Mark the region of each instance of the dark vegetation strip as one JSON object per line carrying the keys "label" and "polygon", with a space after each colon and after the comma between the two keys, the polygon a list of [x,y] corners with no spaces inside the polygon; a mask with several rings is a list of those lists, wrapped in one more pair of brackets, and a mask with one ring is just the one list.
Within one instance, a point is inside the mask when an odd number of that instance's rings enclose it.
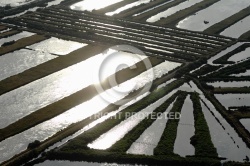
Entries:
{"label": "dark vegetation strip", "polygon": [[[122,24],[118,25],[114,25],[112,21],[108,21],[104,23],[103,21],[98,18],[93,18],[89,16],[83,15],[83,17],[77,18],[80,17],[74,14],[72,16],[71,14],[67,12],[58,14],[60,13],[56,12],[58,11],[51,9],[45,12],[40,12],[36,14],[42,16],[46,17],[50,17],[50,15],[53,15],[53,19],[54,18],[58,20],[63,20],[67,19],[69,23],[75,22],[76,25],[83,25],[88,24],[91,22],[92,25],[99,26],[104,26],[110,29],[114,29],[119,32],[120,31],[125,31],[125,32],[134,34],[135,33],[140,33],[137,35],[144,35],[144,34],[148,37],[150,37],[161,41],[166,41],[170,43],[175,44],[178,42],[179,44],[183,44],[185,46],[190,46],[194,48],[198,48],[202,47],[203,50],[209,50],[211,51],[212,49],[222,45],[226,43],[217,43],[217,41],[215,45],[212,45],[208,43],[204,43],[196,41],[189,40],[193,38],[186,39],[181,36],[179,36],[175,33],[164,31],[156,30],[158,31],[152,31],[145,29],[139,29],[136,27],[128,27],[122,26]],[[198,40],[200,39],[196,39],[194,40]]]}
{"label": "dark vegetation strip", "polygon": [[141,21],[145,21],[150,17],[155,15],[163,11],[168,9],[181,3],[187,0],[176,0],[171,2],[170,2],[164,5],[158,7],[147,12],[146,12],[134,17],[132,17],[132,19]]}
{"label": "dark vegetation strip", "polygon": [[113,127],[117,125],[127,118],[128,118],[128,113],[135,113],[140,111],[145,108],[152,103],[153,103],[160,99],[166,95],[173,90],[177,88],[183,84],[183,80],[179,80],[171,83],[169,85],[158,90],[153,91],[153,92],[141,100],[131,105],[123,110],[119,113],[119,118],[117,117],[112,117],[103,122],[99,124],[87,131],[75,138],[71,141],[67,143],[67,145],[61,148],[60,151],[71,151],[77,149],[79,149],[79,151],[89,149],[86,144],[90,143],[99,137],[99,136],[113,128]]}
{"label": "dark vegetation strip", "polygon": [[245,76],[243,77],[234,77],[228,76],[230,77],[204,77],[200,79],[200,81],[211,82],[223,81],[227,82],[238,81],[250,81],[250,77]]}
{"label": "dark vegetation strip", "polygon": [[218,64],[233,64],[236,62],[232,61],[228,61],[228,59],[234,55],[244,51],[248,48],[250,47],[250,44],[248,43],[244,43],[244,44],[238,47],[232,51],[227,53],[227,54],[215,60],[213,63]]}
{"label": "dark vegetation strip", "polygon": [[221,65],[217,66],[214,66],[207,64],[204,66],[203,66],[199,69],[190,74],[190,75],[195,76],[199,76],[206,75],[207,74],[215,71],[222,67]]}
{"label": "dark vegetation strip", "polygon": [[[192,61],[196,58],[187,54],[185,57],[183,54],[177,54],[179,53],[174,54],[163,49],[162,47],[160,50],[157,45],[153,46],[153,47],[149,44],[144,45],[137,41],[124,38],[124,36],[117,37],[115,36],[110,36],[108,33],[107,35],[103,34],[96,34],[93,32],[86,32],[84,31],[80,32],[73,29],[63,28],[59,27],[54,27],[53,23],[47,24],[43,22],[33,21],[25,21],[32,24],[32,28],[34,25],[34,27],[39,29],[48,31],[52,33],[54,32],[59,33],[65,35],[69,35],[75,37],[79,37],[84,38],[91,41],[96,41],[101,43],[108,44],[107,43],[115,45],[116,44],[123,44],[125,43],[129,45],[132,45],[144,51],[153,53],[157,55],[164,55],[161,57],[170,57],[174,58],[185,59],[189,61]],[[116,35],[116,33],[113,34]],[[158,48],[154,48],[154,47],[156,47]]]}
{"label": "dark vegetation strip", "polygon": [[213,104],[216,109],[232,127],[233,127],[240,137],[241,137],[248,147],[250,147],[250,135],[249,133],[239,121],[231,114],[229,112],[215,97],[211,92],[204,89],[201,85],[197,79],[193,79],[193,80],[196,84],[201,91],[202,89],[202,91],[207,99]]}
{"label": "dark vegetation strip", "polygon": [[133,27],[138,29],[143,30],[147,29],[149,31],[156,32],[160,30],[162,30],[175,33],[176,34],[177,33],[183,36],[184,35],[188,35],[190,40],[192,36],[197,38],[195,39],[198,40],[202,40],[205,42],[211,42],[211,41],[219,43],[227,43],[235,39],[227,37],[217,35],[217,36],[195,32],[190,31],[181,29],[169,28],[158,26],[151,24],[143,22],[136,22],[123,19],[115,18],[113,17],[109,17],[101,15],[97,15],[89,12],[85,12],[75,11],[65,8],[52,7],[41,11],[47,12],[47,10],[54,10],[59,13],[62,14],[66,13],[69,14],[73,15],[78,18],[80,19],[84,16],[85,17],[91,17],[94,21],[99,20],[106,23],[107,22],[112,22],[112,24],[116,25],[122,25],[126,27]]}
{"label": "dark vegetation strip", "polygon": [[[179,121],[179,119],[172,119],[168,121],[162,135],[158,144],[154,150],[154,154],[157,155],[164,155],[173,154],[175,140],[177,135],[177,129]],[[178,97],[173,106],[173,107],[170,112],[176,113],[180,113],[184,102],[186,98],[187,94],[187,92],[183,92],[183,94],[178,96]]]}
{"label": "dark vegetation strip", "polygon": [[18,30],[11,30],[4,33],[1,33],[0,36],[0,38],[6,38],[14,35],[20,33],[20,31]]}
{"label": "dark vegetation strip", "polygon": [[230,94],[235,93],[240,94],[238,93],[243,94],[250,93],[250,87],[240,87],[242,88],[234,87],[225,87],[221,88],[214,88],[213,93],[220,94]]}
{"label": "dark vegetation strip", "polygon": [[5,29],[9,28],[3,25],[0,25],[0,31],[7,30]]}
{"label": "dark vegetation strip", "polygon": [[[232,110],[231,113],[234,117],[238,119],[238,120],[248,118],[246,119],[250,118],[250,107],[243,106],[241,107],[229,107],[229,110]],[[245,130],[249,132],[247,129]]]}
{"label": "dark vegetation strip", "polygon": [[[98,94],[98,91],[96,90],[95,85],[91,85],[71,95],[51,104],[34,112],[27,116],[8,126],[3,129],[0,130],[0,141],[14,135],[19,133],[36,125],[42,122],[50,119],[84,102],[89,100]],[[116,80],[118,84],[122,83],[134,77],[147,70],[145,66],[143,61],[139,61],[141,62],[136,63],[137,69],[132,71],[129,67],[119,71],[117,73],[110,76],[105,81],[101,83],[101,87],[105,90],[112,88],[112,86],[115,86],[109,84],[109,80]],[[152,67],[153,67],[161,63],[163,61],[151,58]]]}
{"label": "dark vegetation strip", "polygon": [[[79,31],[83,31],[83,33],[87,32],[90,34],[89,37],[90,38],[95,35],[93,35],[93,34],[111,38],[115,39],[118,38],[121,40],[126,40],[124,41],[132,42],[135,44],[148,45],[146,46],[153,47],[159,49],[163,49],[167,51],[171,51],[179,54],[183,56],[185,55],[182,53],[187,53],[191,55],[192,56],[203,56],[204,52],[204,50],[197,50],[191,47],[180,47],[179,45],[175,45],[161,42],[155,40],[144,38],[146,37],[138,34],[131,34],[131,32],[122,31],[118,33],[115,31],[119,31],[116,29],[112,29],[112,31],[110,31],[111,29],[104,26],[99,26],[97,27],[93,25],[91,25],[85,24],[87,25],[75,23],[74,28],[75,30]],[[60,24],[60,28],[66,27],[67,28],[72,29],[71,22],[66,20],[62,20],[61,19],[59,23],[57,19],[51,18],[49,19],[51,20],[43,20],[44,23],[52,25],[55,24]],[[28,19],[34,22],[38,22],[37,21],[42,19],[43,18],[38,15],[31,15],[28,17],[24,17],[24,19]],[[141,40],[143,43],[137,42]],[[184,51],[182,50],[185,49]]]}
{"label": "dark vegetation strip", "polygon": [[246,17],[250,15],[250,6],[246,7],[246,8],[231,16],[218,23],[217,23],[210,27],[205,30],[204,31],[204,32],[214,34],[218,34],[225,30],[227,28],[239,21]]}
{"label": "dark vegetation strip", "polygon": [[206,76],[209,77],[218,77],[223,78],[232,77],[228,75],[242,73],[248,71],[246,70],[250,69],[250,59],[245,61],[244,62],[238,63],[234,65],[229,66],[218,71],[210,74]]}
{"label": "dark vegetation strip", "polygon": [[[140,136],[147,128],[151,126],[156,119],[157,118],[152,118],[154,114],[155,115],[163,114],[172,102],[174,102],[175,98],[179,95],[182,95],[183,93],[178,92],[173,95],[157,108],[147,117],[143,120],[135,127],[130,131],[120,140],[113,145],[113,146],[106,150],[109,150],[107,151],[119,152],[123,152],[125,153],[130,147]],[[165,118],[167,117],[162,117]]]}
{"label": "dark vegetation strip", "polygon": [[[85,16],[83,18],[79,19],[66,14],[60,15],[54,11],[50,10],[48,12],[44,13],[39,13],[31,15],[28,16],[35,18],[35,19],[41,17],[41,18],[48,17],[52,14],[53,14],[53,18],[49,18],[52,20],[55,20],[57,23],[59,19],[61,23],[62,22],[66,24],[70,24],[75,21],[74,25],[79,26],[85,26],[93,28],[97,28],[104,30],[112,30],[112,32],[122,33],[135,35],[139,37],[145,37],[146,34],[148,39],[151,39],[161,41],[167,41],[168,43],[175,44],[183,44],[184,47],[196,48],[201,51],[208,50],[213,50],[216,46],[211,45],[209,44],[197,42],[195,43],[191,41],[190,43],[184,42],[181,41],[184,39],[179,38],[179,40],[173,40],[171,36],[155,32],[152,32],[144,30],[140,30],[133,28],[129,28],[119,25],[116,26],[110,23],[104,23],[97,19],[93,20],[93,18]],[[204,44],[204,48],[202,49],[199,47],[203,46]],[[70,17],[70,19],[65,20],[65,18],[67,18]]]}
{"label": "dark vegetation strip", "polygon": [[[87,59],[104,51],[109,48],[109,46],[89,45],[75,51],[68,54],[69,55],[61,56],[60,58],[56,58],[25,71],[19,74],[10,77],[5,79],[5,80],[0,81],[0,95],[20,87],[31,82],[41,78],[58,71],[75,64]],[[13,46],[17,44],[19,44],[23,46],[24,47],[28,45],[34,44],[36,42],[41,41],[48,38],[41,36],[37,35],[28,38],[22,39],[18,42],[17,42],[13,45],[7,47],[8,48],[13,50]],[[2,50],[6,49],[6,47],[5,48],[0,48],[0,50],[3,49]]]}
{"label": "dark vegetation strip", "polygon": [[204,0],[188,8],[181,10],[170,16],[164,19],[162,19],[156,22],[156,24],[162,25],[166,25],[175,27],[178,22],[187,17],[195,13],[212,5],[221,0]]}
{"label": "dark vegetation strip", "polygon": [[135,165],[133,164],[151,165],[164,166],[168,165],[175,166],[208,166],[218,166],[222,165],[218,161],[211,159],[188,158],[182,158],[177,156],[169,155],[155,156],[135,155],[123,153],[110,152],[106,151],[95,150],[91,150],[81,151],[75,150],[71,152],[59,151],[52,151],[48,153],[47,154],[48,159],[53,160],[64,160],[77,161],[98,162],[106,162],[111,163],[126,164],[130,164]]}
{"label": "dark vegetation strip", "polygon": [[250,39],[250,30],[246,32],[239,37],[239,39],[249,41]]}
{"label": "dark vegetation strip", "polygon": [[18,50],[27,46],[44,40],[48,38],[47,37],[40,35],[32,35],[32,36],[24,38],[18,40],[14,43],[11,45],[6,46],[4,47],[0,47],[0,56],[4,54],[12,52]]}
{"label": "dark vegetation strip", "polygon": [[218,156],[218,154],[211,139],[210,133],[206,120],[202,111],[199,95],[198,93],[192,93],[191,95],[191,99],[193,103],[194,112],[195,126],[195,134],[191,139],[191,144],[194,145],[195,149],[195,156],[204,157],[212,157],[217,158]]}
{"label": "dark vegetation strip", "polygon": [[[171,48],[175,45],[166,43],[158,42],[154,40],[150,39],[145,39],[145,36],[135,34],[129,35],[132,32],[121,31],[120,29],[120,33],[114,32],[119,30],[113,28],[111,32],[109,27],[108,29],[104,26],[99,26],[97,27],[93,25],[88,25],[82,26],[85,24],[80,24],[76,23],[74,23],[79,25],[77,27],[75,24],[74,29],[71,25],[70,26],[71,22],[62,20],[59,23],[57,19],[49,18],[48,19],[50,20],[42,21],[46,24],[52,27],[53,27],[55,23],[60,25],[60,29],[63,25],[63,27],[72,31],[73,31],[73,29],[81,31],[83,35],[86,31],[89,34],[85,34],[85,37],[93,38],[96,35],[100,35],[103,37],[111,37],[114,41],[117,37],[120,40],[124,40],[128,42],[132,42],[135,44],[139,44],[141,39],[144,42],[140,44],[143,45],[147,45],[148,47],[154,47],[158,49],[162,49],[182,55],[182,54],[187,53],[193,56],[200,56],[204,54],[204,50],[200,49],[198,50],[194,48],[190,47],[183,47],[178,46],[180,45],[178,42],[178,45],[174,47],[175,49]],[[23,17],[25,18],[21,21],[26,21],[24,20],[29,19],[31,23],[36,24],[40,22],[40,21],[43,17],[31,15]],[[158,43],[153,46],[152,45],[152,43],[146,43],[146,40],[151,41],[149,42]],[[125,36],[128,39],[124,39]],[[52,28],[49,29],[52,30]],[[133,41],[130,40],[132,39]]]}

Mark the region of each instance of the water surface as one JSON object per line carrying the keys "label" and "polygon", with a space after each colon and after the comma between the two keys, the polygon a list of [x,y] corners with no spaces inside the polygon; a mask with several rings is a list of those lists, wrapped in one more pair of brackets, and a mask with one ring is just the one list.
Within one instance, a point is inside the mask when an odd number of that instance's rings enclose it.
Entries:
{"label": "water surface", "polygon": [[106,1],[102,0],[104,1],[96,0],[84,0],[79,2],[75,4],[74,4],[71,6],[70,7],[71,9],[76,10],[84,11],[85,10],[89,11],[96,10],[103,8],[104,8],[113,4],[123,1],[124,0],[110,0]]}
{"label": "water surface", "polygon": [[191,137],[194,136],[195,132],[194,124],[193,105],[189,95],[188,95],[183,105],[181,112],[181,117],[178,126],[177,131],[177,135],[174,146],[174,153],[178,154],[183,157],[185,157],[188,155],[193,155],[195,154],[195,150],[193,146],[190,142]]}
{"label": "water surface", "polygon": [[157,146],[162,134],[163,134],[166,124],[168,120],[164,115],[171,111],[171,110],[173,106],[174,102],[170,104],[170,105],[161,117],[157,118],[150,127],[147,128],[140,136],[131,146],[127,151],[126,153],[133,154],[140,154],[149,155],[153,155],[154,151],[154,148]]}
{"label": "water surface", "polygon": [[150,0],[141,0],[134,2],[126,5],[120,8],[119,8],[114,11],[106,13],[106,15],[110,16],[114,16],[112,15],[117,14],[128,9],[132,8],[136,6],[138,6],[142,4],[145,4],[150,2]]}
{"label": "water surface", "polygon": [[52,59],[56,58],[56,56],[47,53],[43,53],[38,51],[34,51],[26,49],[22,49],[17,51],[0,56],[0,67],[1,65],[0,72],[0,80],[2,80],[9,77],[20,73],[26,70],[36,66]]}
{"label": "water surface", "polygon": [[194,31],[202,31],[219,22],[229,17],[243,9],[250,5],[250,1],[248,0],[242,0],[238,1],[232,0],[220,0],[220,1],[190,16],[179,22],[177,26],[179,28],[186,29]]}
{"label": "water surface", "polygon": [[250,102],[249,104],[250,99],[250,95],[248,94],[231,94],[227,93],[229,94],[215,94],[215,96],[223,106],[224,106],[228,109],[229,107],[236,106],[250,106]]}
{"label": "water surface", "polygon": [[64,40],[53,37],[51,38],[38,43],[26,47],[35,50],[58,55],[64,55],[68,54],[73,51],[78,49],[87,45],[87,44]]}
{"label": "water surface", "polygon": [[23,32],[16,34],[6,38],[1,38],[0,41],[0,45],[4,44],[5,42],[16,41],[20,39],[34,35],[34,33],[23,31]]}
{"label": "water surface", "polygon": [[165,18],[179,11],[187,8],[193,6],[193,5],[202,1],[204,0],[187,0],[189,1],[185,1],[179,4],[164,11],[157,14],[157,15],[152,16],[146,20],[148,21],[146,22],[155,22],[161,19],[161,18]]}
{"label": "water surface", "polygon": [[230,37],[237,38],[239,37],[246,32],[249,31],[250,27],[250,16],[245,17],[244,19],[240,20],[226,29],[222,32],[219,34],[222,35]]}

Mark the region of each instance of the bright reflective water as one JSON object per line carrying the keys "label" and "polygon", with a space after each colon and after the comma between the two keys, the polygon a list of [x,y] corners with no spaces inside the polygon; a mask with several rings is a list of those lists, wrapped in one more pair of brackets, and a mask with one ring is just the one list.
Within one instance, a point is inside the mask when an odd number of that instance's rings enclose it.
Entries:
{"label": "bright reflective water", "polygon": [[1,0],[0,2],[0,6],[4,6],[9,5],[13,7],[23,5],[34,1],[36,0]]}
{"label": "bright reflective water", "polygon": [[250,47],[249,47],[244,50],[240,52],[235,54],[228,59],[228,61],[232,61],[237,62],[247,59],[249,59],[250,55]]}
{"label": "bright reflective water", "polygon": [[87,44],[75,42],[73,41],[68,41],[60,39],[53,37],[51,38],[38,43],[26,47],[35,50],[58,55],[64,55],[68,54],[73,51],[78,49],[87,45]]}
{"label": "bright reflective water", "polygon": [[1,38],[0,41],[0,45],[4,44],[5,42],[16,41],[20,39],[34,35],[34,33],[23,31],[23,32],[16,34],[6,38]]}
{"label": "bright reflective water", "polygon": [[230,82],[218,81],[219,82],[208,83],[206,84],[211,85],[215,87],[250,87],[250,81],[234,81]]}
{"label": "bright reflective water", "polygon": [[106,13],[106,15],[110,16],[114,16],[112,15],[117,14],[128,9],[133,8],[133,7],[138,6],[142,4],[145,4],[150,2],[150,0],[140,0],[135,2],[134,2],[124,6],[115,10],[116,11]]}
{"label": "bright reflective water", "polygon": [[246,70],[248,71],[242,73],[236,74],[229,75],[232,76],[238,77],[245,76],[250,76],[250,70]]}
{"label": "bright reflective water", "polygon": [[70,7],[71,9],[76,10],[84,11],[85,10],[89,11],[96,10],[103,8],[104,8],[113,4],[123,1],[124,0],[110,0],[106,1],[94,0],[84,0],[79,2],[75,4],[74,4],[71,6]]}
{"label": "bright reflective water", "polygon": [[247,17],[237,22],[231,26],[226,29],[222,32],[219,34],[226,36],[236,38],[240,37],[241,35],[248,31],[249,31],[250,27],[250,16]]}
{"label": "bright reflective water", "polygon": [[112,52],[116,55],[114,59],[110,58],[107,64],[111,63],[115,64],[120,63],[128,65],[126,66],[131,66],[141,60],[142,56],[132,56],[132,54],[126,53],[119,53],[113,50],[111,50],[104,54],[99,54],[88,59],[75,65],[69,67],[45,77],[41,79],[37,80],[10,92],[0,96],[0,106],[1,104],[0,113],[0,128],[6,127],[6,126],[31,113],[50,104],[74,93],[92,84],[102,81],[110,75],[116,72],[117,66],[105,65],[108,67],[102,68],[101,77],[95,78],[100,75],[98,68]]}
{"label": "bright reflective water", "polygon": [[241,124],[245,127],[245,129],[249,131],[250,133],[250,119],[240,119]]}
{"label": "bright reflective water", "polygon": [[[34,127],[12,137],[5,140],[0,143],[0,154],[3,154],[0,157],[0,163],[8,159],[14,155],[17,154],[26,149],[27,145],[35,140],[40,140],[40,141],[44,140],[59,131],[73,123],[77,122],[86,118],[98,112],[104,108],[110,103],[113,103],[121,99],[127,95],[130,91],[125,92],[127,93],[118,93],[114,98],[110,96],[109,102],[103,99],[103,93],[109,94],[113,93],[114,89],[118,89],[124,87],[128,87],[123,85],[135,85],[130,90],[132,91],[138,88],[142,87],[149,82],[152,81],[150,76],[152,72],[148,71],[145,72],[132,79],[127,81],[122,84],[117,86],[102,93],[88,101],[81,104],[71,109],[60,115],[42,123]],[[165,66],[170,62],[166,62],[156,66],[154,70],[156,74],[154,79],[170,71]],[[61,86],[65,88],[60,91],[67,91],[67,88],[74,88],[74,86],[71,86],[67,83],[61,82]],[[33,100],[41,100],[40,95],[37,95]],[[54,89],[49,89],[48,93],[50,94],[54,92]],[[56,96],[56,94],[53,94],[45,99],[50,98]],[[10,110],[9,112],[10,116],[13,114]],[[15,102],[19,104],[20,99]],[[21,109],[23,107],[25,106],[20,105]],[[34,109],[29,110],[34,112]],[[36,105],[40,107],[40,104]],[[29,105],[23,111],[27,109]],[[61,78],[58,77],[54,79]],[[80,82],[76,81],[78,84]],[[39,89],[38,87],[34,89]],[[22,94],[20,94],[21,99]],[[78,65],[74,65],[74,67]],[[71,72],[71,74],[75,74]],[[55,84],[54,86],[59,84]],[[50,84],[51,82],[47,83]]]}
{"label": "bright reflective water", "polygon": [[179,22],[177,26],[179,28],[191,30],[196,31],[202,31],[213,25],[238,12],[246,7],[250,5],[250,1],[248,0],[234,1],[236,0],[220,0],[220,1],[190,16]]}
{"label": "bright reflective water", "polygon": [[185,1],[175,6],[170,8],[165,11],[161,12],[156,15],[152,16],[146,20],[148,21],[146,22],[155,22],[161,19],[162,17],[165,18],[179,11],[187,8],[194,5],[195,4],[200,2],[203,0],[188,0],[190,1]]}
{"label": "bright reflective water", "polygon": [[2,80],[11,76],[15,75],[33,67],[50,60],[56,58],[56,56],[47,53],[43,53],[38,51],[34,51],[26,49],[22,49],[17,51],[0,56],[0,67],[1,65],[0,72],[0,80]]}
{"label": "bright reflective water", "polygon": [[248,94],[215,94],[215,97],[218,99],[221,104],[227,108],[233,106],[250,106],[250,102],[249,104],[250,99],[250,95]]}
{"label": "bright reflective water", "polygon": [[[229,160],[234,161],[240,161],[242,162],[246,157],[246,156],[250,157],[250,151],[243,140],[240,138],[236,132],[231,126],[221,115],[214,107],[211,102],[206,99],[203,95],[200,95],[201,99],[207,104],[208,108],[202,103],[202,110],[209,128],[211,137],[215,147],[220,157],[226,157],[228,161]],[[218,118],[219,122],[216,120]],[[225,129],[222,128],[224,127]]]}
{"label": "bright reflective water", "polygon": [[213,65],[217,65],[217,66],[221,64],[214,64],[213,62],[218,59],[230,52],[234,50],[240,46],[244,44],[244,42],[237,42],[237,43],[227,48],[216,55],[212,57],[208,60],[208,64]]}

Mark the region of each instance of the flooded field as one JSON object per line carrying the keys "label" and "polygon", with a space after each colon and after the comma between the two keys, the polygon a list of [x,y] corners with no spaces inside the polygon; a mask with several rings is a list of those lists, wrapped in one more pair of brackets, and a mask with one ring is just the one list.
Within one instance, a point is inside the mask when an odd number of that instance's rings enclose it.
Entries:
{"label": "flooded field", "polygon": [[177,137],[175,141],[174,149],[174,153],[184,157],[188,155],[190,155],[191,156],[195,154],[195,150],[193,146],[190,142],[191,137],[195,135],[194,121],[193,108],[193,104],[190,98],[190,96],[188,96],[185,101],[181,112],[181,116],[177,130]]}
{"label": "flooded field", "polygon": [[[131,146],[127,151],[127,153],[132,154],[140,154],[149,155],[153,155],[154,151],[154,149],[157,145],[160,140],[162,134],[165,128],[168,118],[165,118],[163,115],[162,117],[155,120],[153,124],[144,131],[141,135]],[[165,112],[166,113],[170,112],[173,106],[174,101],[167,109]]]}
{"label": "flooded field", "polygon": [[81,1],[71,6],[70,8],[74,10],[78,10],[82,11],[86,10],[88,11],[97,10],[111,5],[122,1],[124,0],[117,0],[101,1],[101,2],[97,0],[84,0],[82,1]]}
{"label": "flooded field", "polygon": [[250,95],[248,94],[229,94],[231,95],[225,94],[216,94],[215,97],[219,100],[221,104],[227,108],[234,106],[250,106],[250,103],[248,102],[250,99]]}
{"label": "flooded field", "polygon": [[5,7],[3,6],[9,5],[13,7],[19,6],[32,2],[37,0],[9,0],[7,1],[2,1],[0,2],[0,6]]}
{"label": "flooded field", "polygon": [[194,31],[202,31],[215,24],[221,21],[238,12],[246,7],[250,5],[250,2],[247,0],[243,0],[239,2],[234,0],[220,0],[220,1],[190,16],[179,22],[177,26],[179,28],[186,29]]}
{"label": "flooded field", "polygon": [[33,44],[35,45],[27,46],[27,48],[32,49],[34,50],[43,52],[58,55],[64,55],[68,54],[73,51],[78,49],[87,45],[87,44],[70,41],[68,41],[52,37],[52,38],[46,40],[39,43]]}
{"label": "flooded field", "polygon": [[106,15],[111,16],[116,15],[114,14],[119,14],[121,12],[134,7],[137,6],[141,5],[142,4],[146,4],[150,2],[150,0],[140,0],[129,4],[117,9],[118,10],[114,10],[116,11],[106,13]]}
{"label": "flooded field", "polygon": [[206,84],[211,85],[215,87],[250,87],[250,82],[248,81],[237,81],[227,82],[219,81],[221,82],[208,83]]}
{"label": "flooded field", "polygon": [[222,32],[220,34],[225,36],[237,38],[244,34],[245,32],[249,31],[250,25],[250,16],[246,17],[244,19],[240,20],[231,26],[226,29]]}
{"label": "flooded field", "polygon": [[0,58],[0,67],[1,65],[0,72],[0,80],[2,80],[11,76],[15,75],[40,64],[48,61],[53,59],[57,57],[48,53],[43,53],[39,51],[34,51],[26,49],[22,49],[17,51],[3,55]]}
{"label": "flooded field", "polygon": [[161,18],[165,18],[179,11],[187,8],[193,5],[202,1],[203,0],[193,0],[191,1],[187,1],[183,2],[176,6],[170,8],[165,11],[161,12],[156,15],[151,17],[148,20],[147,18],[147,22],[155,22],[161,19]]}
{"label": "flooded field", "polygon": [[[0,2],[0,15],[2,19],[0,27],[0,93],[0,164],[19,165],[27,164],[26,158],[40,166],[62,166],[71,165],[75,166],[120,165],[116,163],[130,163],[142,165],[156,165],[164,163],[166,165],[219,165],[228,161],[248,162],[250,155],[249,133],[250,129],[249,110],[233,110],[229,107],[250,107],[249,82],[250,72],[249,68],[250,50],[248,46],[249,40],[250,17],[244,12],[245,18],[237,20],[216,34],[203,32],[203,31],[250,6],[250,0],[185,0],[181,1],[167,0],[111,0],[107,1],[89,0],[52,0],[48,2],[33,0],[11,0]],[[170,119],[161,116],[154,119],[146,119],[148,115],[155,112],[162,113],[179,113],[178,119]],[[135,113],[131,116],[113,121],[112,118],[120,114]],[[119,51],[112,49],[122,45],[130,49]],[[138,49],[140,53],[135,55],[134,49]],[[35,152],[39,153],[35,158],[31,157]],[[15,6],[16,11],[7,9]],[[117,84],[117,76],[122,83]],[[37,164],[42,157],[44,162]],[[219,94],[221,89],[226,94]],[[35,121],[27,122],[27,118]],[[136,64],[143,68],[137,68]]]}
{"label": "flooded field", "polygon": [[34,33],[24,31],[24,32],[19,33],[9,37],[0,39],[0,45],[1,45],[7,42],[16,41],[20,39],[34,35]]}

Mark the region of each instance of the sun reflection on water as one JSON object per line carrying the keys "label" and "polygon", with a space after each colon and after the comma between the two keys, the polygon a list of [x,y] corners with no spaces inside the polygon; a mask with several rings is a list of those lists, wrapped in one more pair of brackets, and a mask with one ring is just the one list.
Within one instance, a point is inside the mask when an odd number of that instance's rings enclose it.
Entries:
{"label": "sun reflection on water", "polygon": [[102,0],[103,1],[97,0],[84,0],[82,1],[72,5],[70,8],[74,10],[82,10],[80,11],[89,10],[87,11],[97,10],[108,6],[119,2],[124,0],[110,0],[106,1]]}

